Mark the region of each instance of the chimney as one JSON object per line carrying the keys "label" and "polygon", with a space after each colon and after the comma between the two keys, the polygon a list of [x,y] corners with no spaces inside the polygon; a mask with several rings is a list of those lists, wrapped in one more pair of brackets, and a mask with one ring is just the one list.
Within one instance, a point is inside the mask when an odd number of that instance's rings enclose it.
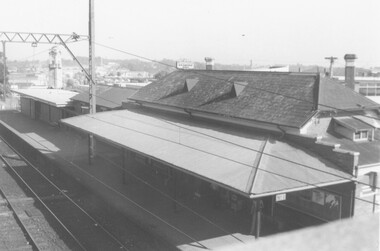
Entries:
{"label": "chimney", "polygon": [[347,54],[344,56],[345,62],[346,60],[345,73],[345,80],[346,86],[354,90],[355,88],[355,61],[357,58],[358,57],[354,54]]}
{"label": "chimney", "polygon": [[210,57],[205,57],[206,65],[206,70],[213,70],[214,63],[214,59]]}

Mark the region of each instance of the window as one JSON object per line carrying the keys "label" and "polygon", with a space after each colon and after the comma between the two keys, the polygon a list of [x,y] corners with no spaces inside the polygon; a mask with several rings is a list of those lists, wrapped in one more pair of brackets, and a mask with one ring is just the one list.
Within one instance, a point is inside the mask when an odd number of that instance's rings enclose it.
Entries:
{"label": "window", "polygon": [[364,130],[366,131],[359,131],[354,134],[354,139],[357,140],[363,140],[368,139],[368,131]]}

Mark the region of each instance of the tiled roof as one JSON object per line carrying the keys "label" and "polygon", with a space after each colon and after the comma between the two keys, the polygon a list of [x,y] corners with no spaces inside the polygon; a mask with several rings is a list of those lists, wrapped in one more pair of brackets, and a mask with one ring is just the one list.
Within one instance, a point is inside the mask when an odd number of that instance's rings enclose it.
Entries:
{"label": "tiled roof", "polygon": [[[122,101],[124,101],[131,96],[138,90],[134,88],[107,87],[100,87],[102,88],[97,88],[96,95],[96,104],[99,106],[107,107],[113,109],[111,108],[121,107],[122,105]],[[89,101],[89,95],[87,92],[83,92],[71,98],[73,100],[88,103]]]}
{"label": "tiled roof", "polygon": [[364,108],[372,108],[380,106],[372,101],[333,80],[326,78],[321,78],[316,74],[236,71],[219,71],[188,70],[173,72],[161,80],[146,86],[142,88],[134,95],[130,99],[137,101],[141,101],[184,109],[200,111],[233,118],[237,118],[301,128],[317,111],[348,109],[346,110],[360,110]]}
{"label": "tiled roof", "polygon": [[[314,89],[317,78],[316,74],[279,73],[267,72],[223,71],[210,71],[193,70],[189,71],[177,71],[170,74],[163,79],[142,88],[134,95],[130,98],[133,100],[190,109],[207,112],[215,113],[220,115],[240,118],[296,127],[302,126],[304,122],[308,120],[314,111],[315,96]],[[185,81],[189,79],[198,79],[197,84],[188,92]],[[236,85],[244,87],[240,94],[236,95]]]}
{"label": "tiled roof", "polygon": [[380,105],[373,101],[360,94],[349,88],[344,86],[338,82],[327,78],[322,78],[320,82],[319,92],[318,109],[322,111],[331,110],[356,110],[365,108],[369,108],[380,107]]}

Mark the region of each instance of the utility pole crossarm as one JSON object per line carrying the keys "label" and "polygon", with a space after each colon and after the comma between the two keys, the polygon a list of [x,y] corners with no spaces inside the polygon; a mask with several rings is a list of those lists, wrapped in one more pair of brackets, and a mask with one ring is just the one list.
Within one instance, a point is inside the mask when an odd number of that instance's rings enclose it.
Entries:
{"label": "utility pole crossarm", "polygon": [[75,33],[69,34],[64,34],[44,33],[10,32],[6,32],[0,31],[0,41],[5,42],[11,42],[39,44],[60,44],[62,43],[59,37],[66,43],[76,42],[79,41],[88,40],[88,35],[79,35]]}

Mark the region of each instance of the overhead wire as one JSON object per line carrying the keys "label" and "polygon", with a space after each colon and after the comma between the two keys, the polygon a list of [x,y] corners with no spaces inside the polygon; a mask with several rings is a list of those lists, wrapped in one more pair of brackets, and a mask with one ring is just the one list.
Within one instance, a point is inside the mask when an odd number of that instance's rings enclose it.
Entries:
{"label": "overhead wire", "polygon": [[[190,239],[199,244],[201,247],[206,248],[203,244],[198,241],[193,237],[187,234],[178,228],[174,226],[170,223],[166,221],[161,217],[155,214],[149,210],[143,207],[133,200],[129,198],[125,195],[119,191],[105,183],[99,179],[95,176],[85,170],[74,162],[73,161],[69,161],[61,156],[57,155],[58,158],[63,161],[70,164],[74,167],[94,180],[95,180],[104,186],[108,189],[114,192],[130,202],[136,206],[164,223],[172,228],[176,231],[186,236]],[[28,135],[25,135],[33,141],[40,145],[44,148],[48,150],[48,148],[39,141],[37,141],[32,137]]]}
{"label": "overhead wire", "polygon": [[[43,173],[29,161],[24,157],[18,151],[12,147],[7,143],[6,143],[11,150],[15,152],[17,155],[21,156],[22,161],[24,161],[31,167],[42,177],[50,184],[56,189],[67,199],[73,204],[82,212],[93,222],[99,227],[112,239],[119,244],[121,248],[127,250],[129,249],[123,245],[125,244],[122,243],[110,232],[101,224],[84,209],[69,196]],[[69,234],[75,238],[73,234],[71,232],[59,219],[34,191],[30,187],[22,178],[12,167],[12,170],[23,182],[33,193],[40,201],[49,211],[59,222],[65,229]],[[1,160],[2,159],[4,157],[0,156]],[[4,139],[1,138],[4,143]],[[47,148],[41,144],[44,148]]]}
{"label": "overhead wire", "polygon": [[[174,66],[167,64],[161,62],[156,60],[152,60],[144,57],[139,56],[135,54],[127,53],[130,55],[131,55],[158,63],[163,64],[167,66],[174,67]],[[292,161],[287,160],[274,155],[266,154],[272,157],[279,158],[286,161],[292,162],[292,163],[307,167],[315,169],[315,168],[304,165],[303,164]],[[319,187],[314,184],[309,183],[309,184],[307,182],[299,180],[296,180],[296,181],[307,184],[318,188],[323,189],[322,187]],[[285,96],[274,92],[272,93],[274,93],[277,95]],[[372,204],[372,202],[365,200],[362,201],[368,202]],[[220,79],[218,80],[226,81],[228,81],[224,79]],[[284,178],[289,178],[295,180],[292,178],[284,176]],[[264,170],[257,168],[258,169],[263,171],[267,171],[269,170]],[[106,100],[110,102],[114,102],[113,101],[105,99]],[[271,174],[278,175],[280,174],[274,173]],[[105,121],[99,120],[106,123],[108,122],[106,121]],[[363,200],[360,198],[354,198],[356,199]],[[290,97],[288,98],[292,98],[296,99],[298,98]],[[306,101],[307,103],[307,100],[302,100],[301,98],[301,101]],[[119,50],[121,52],[126,53],[126,52]],[[211,77],[212,76],[206,75],[207,77]],[[334,107],[329,107],[332,108],[337,109]],[[188,130],[190,130],[187,128],[183,128]],[[205,136],[209,136],[210,138],[210,134]],[[254,148],[249,150],[253,150],[254,152]],[[218,138],[217,138],[215,139],[222,140]],[[317,169],[315,170],[322,171],[318,169]],[[195,132],[199,133],[200,132],[194,131]],[[334,175],[335,174],[329,173],[330,174]],[[266,90],[261,90],[264,91],[268,91]],[[198,150],[200,149],[196,149],[194,150]],[[222,157],[224,156],[220,156],[218,157]],[[241,163],[239,164],[243,164],[245,163]],[[91,117],[91,118],[95,119],[92,117]],[[101,98],[103,97],[98,97]],[[116,126],[118,125],[113,125]],[[124,128],[127,129],[129,128]],[[154,135],[149,135],[152,136]],[[231,143],[233,142],[228,142]],[[240,146],[243,147],[245,146]]]}
{"label": "overhead wire", "polygon": [[[228,160],[248,167],[269,173],[278,176],[295,181],[302,183],[306,185],[321,189],[322,190],[333,193],[336,193],[336,191],[330,190],[324,187],[318,186],[318,185],[307,182],[274,172],[264,169],[257,167],[251,166],[241,162],[233,160],[221,155],[217,155],[197,148],[193,148],[195,150],[201,151],[208,154]],[[348,181],[352,181],[354,180],[339,175],[318,169],[307,165],[276,156],[276,155],[269,154],[244,146],[206,134],[200,133],[205,136],[228,143],[250,150],[275,158],[295,164],[307,168],[311,168],[317,171],[320,171],[330,175],[338,177]],[[162,140],[186,146],[186,145],[173,141],[151,134],[139,131],[139,130],[128,128],[127,127],[112,123],[108,121],[93,117],[88,114],[84,114],[84,116],[88,117],[95,120],[118,127],[129,130],[149,136]],[[354,196],[354,200],[355,199],[371,204],[380,205],[379,203],[376,203]],[[355,182],[359,184],[368,185],[367,183],[361,182],[356,180]],[[198,134],[200,132],[193,130],[189,130]],[[375,186],[374,188],[379,189],[380,187]],[[166,123],[165,120],[159,120]],[[188,130],[190,129],[182,127],[184,129]],[[187,147],[191,148],[193,147],[188,146]],[[173,124],[175,126],[179,125]]]}
{"label": "overhead wire", "polygon": [[[20,175],[5,159],[2,155],[0,155],[0,159],[9,166],[12,171],[23,183],[29,190],[31,192],[32,192],[35,197],[49,212],[58,222],[73,239],[79,246],[83,250],[87,250],[83,245],[67,227],[52,211],[46,204],[28,184]],[[12,148],[17,154],[18,152]],[[61,191],[63,195],[64,194],[65,195],[66,194]],[[24,161],[28,162],[27,160]],[[5,141],[3,140],[2,140],[3,142]]]}
{"label": "overhead wire", "polygon": [[[159,118],[155,118],[160,121],[177,127],[183,129],[205,136],[237,146],[250,150],[257,152],[259,152],[259,151],[252,148],[235,143],[227,140],[218,138],[195,130],[181,126]],[[291,160],[280,157],[272,154],[266,153],[261,153],[264,155],[282,160],[294,164],[314,170],[320,172],[332,175],[343,179],[352,181],[352,180],[342,176],[326,171],[310,166]],[[96,97],[115,104],[120,105],[120,104],[112,100],[107,99],[102,97],[98,95],[95,95]],[[368,184],[358,181],[354,181],[359,184],[368,185]],[[380,187],[375,186],[377,187],[374,188],[380,189]],[[84,115],[82,114],[76,113],[78,114],[76,115]],[[92,118],[94,118],[86,114],[84,114]],[[129,118],[125,118],[129,120],[131,119]]]}
{"label": "overhead wire", "polygon": [[[69,162],[72,164],[81,171],[93,178],[111,190],[120,194],[126,199],[150,214],[158,218],[165,223],[170,225],[171,224],[165,221],[165,220],[153,213],[148,210],[129,198],[122,194],[118,191],[111,187],[106,184],[77,165],[72,161]],[[273,173],[272,174],[281,176],[285,178],[291,179],[320,189],[323,190],[335,193],[337,192],[333,191],[332,191],[316,185],[311,183],[307,183],[307,182],[292,178],[282,175],[275,173],[269,171],[269,173]],[[174,226],[172,226],[174,229],[178,231],[192,239],[192,240],[197,242],[198,244],[202,245],[204,245],[200,243],[194,238],[185,233],[181,230]],[[370,201],[364,200],[355,197],[355,199],[358,199],[368,203],[373,203]],[[105,123],[109,123],[108,121],[100,120],[101,121]],[[224,158],[223,157],[223,156],[215,155],[216,156]],[[114,124],[110,123],[115,126],[120,126],[115,124]],[[263,170],[264,172],[268,172],[268,170]],[[90,117],[94,120],[96,118]],[[180,202],[176,200],[177,203],[181,203]],[[90,116],[87,113],[86,116]],[[36,143],[40,144],[42,143],[38,142]],[[199,149],[195,149],[193,150],[198,150],[199,152]],[[239,163],[243,165],[245,164],[243,163]],[[258,168],[256,168],[260,170],[262,169]],[[68,161],[66,160],[62,158],[63,160]],[[128,129],[130,128],[126,128],[124,129]],[[33,138],[30,139],[34,140]],[[345,198],[345,195],[341,195],[344,196]],[[155,135],[150,135],[153,136]],[[235,160],[230,160],[233,161]]]}
{"label": "overhead wire", "polygon": [[[94,117],[87,114],[85,116],[98,121],[121,128],[136,132],[145,135],[165,141],[172,143],[181,145],[197,151],[199,151],[217,157],[236,163],[242,165],[258,170],[278,176],[284,178],[295,181],[324,190],[327,190],[323,187],[321,187],[317,185],[291,177],[274,172],[264,169],[257,167],[255,167],[239,161],[231,159],[225,156],[212,153],[193,147],[179,143],[179,142],[160,137],[155,135],[144,132],[138,131],[140,130],[125,127],[118,124],[112,123],[108,121],[97,118]],[[374,202],[370,201],[367,201],[363,199],[359,198],[355,198],[372,204]],[[348,181],[352,181],[351,179],[345,178]],[[273,155],[273,157],[277,158],[277,156]],[[328,190],[332,193],[334,191]],[[299,165],[301,164],[299,163],[295,162]],[[309,167],[306,164],[305,167]],[[376,205],[380,205],[377,202]],[[283,160],[287,161],[286,159]]]}
{"label": "overhead wire", "polygon": [[[331,192],[335,192],[322,187],[318,186],[314,184],[300,180],[284,175],[264,169],[257,167],[251,166],[246,164],[226,157],[221,155],[219,155],[185,145],[176,141],[169,140],[165,138],[159,137],[155,135],[140,131],[136,129],[129,128],[121,125],[112,123],[108,121],[97,118],[87,114],[82,115],[87,117],[107,124],[139,133],[145,135],[162,140],[173,143],[185,146],[194,150],[200,151],[208,154],[228,160],[254,169],[259,170],[278,176],[289,179],[295,181],[324,190]],[[258,151],[258,150],[237,144],[232,142],[208,135],[209,134],[202,134],[202,135],[210,137],[214,139],[218,140],[238,146],[265,155],[298,165],[307,168],[311,168],[318,171],[322,171],[333,176],[335,176],[348,181],[353,181],[353,180],[342,176],[315,168],[310,166],[273,155]],[[356,197],[354,198],[368,203],[373,204],[373,202],[369,201]],[[367,183],[361,182],[356,180],[355,182],[359,184],[368,185]],[[166,123],[165,120],[159,120]],[[197,133],[199,132],[194,130],[193,132]],[[377,186],[373,188],[380,189]],[[379,205],[377,202],[375,205]],[[173,124],[177,127],[178,125]]]}
{"label": "overhead wire", "polygon": [[[155,60],[142,56],[140,56],[134,53],[126,52],[126,51],[115,48],[105,45],[98,43],[94,43],[97,45],[113,50],[123,53],[149,61],[165,65],[166,66],[171,67],[177,69],[175,66],[168,64]],[[307,100],[300,99],[293,97],[289,96],[285,96],[282,94],[275,92],[273,92],[259,88],[255,88],[255,89],[259,89],[265,92],[269,92],[278,95],[291,98],[298,100],[309,102],[311,102]],[[203,74],[197,71],[196,74],[205,76],[206,77],[213,78],[218,80],[227,82],[231,83],[231,81],[224,79],[218,78],[214,76],[210,76],[206,74]],[[120,105],[114,101],[106,99],[100,96],[96,95],[95,94],[96,97],[115,104]],[[297,164],[301,166],[305,166],[306,165],[293,161],[287,160],[283,158],[279,159],[283,160]],[[343,109],[339,109],[333,106],[321,105],[322,106],[327,106],[327,107],[347,112],[351,112]],[[322,172],[327,172],[316,168],[310,167],[309,168]],[[371,118],[376,119],[380,119],[370,116],[362,115],[362,116]],[[174,125],[174,124],[169,122],[165,120],[161,120],[161,121]],[[274,157],[280,158],[278,157],[273,155],[267,154],[269,156]],[[188,128],[187,128],[182,128],[190,131],[192,130]],[[192,132],[199,133],[201,132],[196,131]],[[336,175],[337,174],[328,173],[334,175]],[[204,134],[206,135],[204,136],[210,136],[208,135]],[[175,125],[179,127],[181,126]],[[249,150],[253,150],[255,149],[251,149]],[[340,178],[344,178],[342,177],[340,176]]]}

